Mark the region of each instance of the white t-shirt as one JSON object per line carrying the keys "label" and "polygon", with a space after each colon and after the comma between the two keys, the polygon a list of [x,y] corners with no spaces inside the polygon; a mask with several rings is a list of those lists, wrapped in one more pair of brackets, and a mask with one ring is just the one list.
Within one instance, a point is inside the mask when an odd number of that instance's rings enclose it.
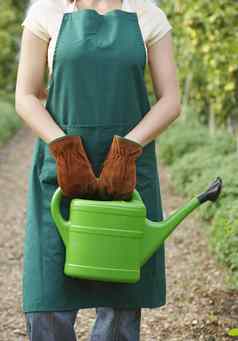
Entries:
{"label": "white t-shirt", "polygon": [[[47,59],[49,76],[51,76],[54,51],[61,22],[64,12],[73,12],[73,3],[71,3],[67,0],[37,0],[28,7],[24,20],[21,24],[21,26],[25,26],[40,38],[49,43],[48,48],[48,54]],[[146,50],[146,56],[147,54],[147,48],[151,46],[165,35],[172,27],[164,11],[160,8],[151,0],[123,0],[121,9],[130,12],[136,12],[138,16],[138,20]]]}

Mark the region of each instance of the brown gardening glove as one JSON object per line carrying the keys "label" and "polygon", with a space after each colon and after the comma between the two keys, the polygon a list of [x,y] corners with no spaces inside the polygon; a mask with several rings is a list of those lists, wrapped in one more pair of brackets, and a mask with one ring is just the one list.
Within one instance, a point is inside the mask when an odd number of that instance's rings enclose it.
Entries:
{"label": "brown gardening glove", "polygon": [[143,151],[143,146],[136,142],[118,135],[114,135],[109,151],[105,160],[102,166],[99,181],[99,187],[98,189],[100,198],[106,200],[112,200],[116,199],[121,200],[126,200],[130,199],[135,188],[136,184],[136,165],[135,160],[141,155]]}
{"label": "brown gardening glove", "polygon": [[48,144],[49,149],[56,161],[57,179],[58,183],[62,190],[65,196],[70,197],[91,199],[95,196],[97,189],[98,183],[88,158],[85,151],[81,137],[78,135],[64,135],[66,136],[59,137],[55,139]]}

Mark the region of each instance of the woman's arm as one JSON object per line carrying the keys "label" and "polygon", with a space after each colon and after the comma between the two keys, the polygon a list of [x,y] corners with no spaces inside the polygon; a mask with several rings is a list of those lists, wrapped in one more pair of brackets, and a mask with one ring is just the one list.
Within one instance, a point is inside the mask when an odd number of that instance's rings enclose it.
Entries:
{"label": "woman's arm", "polygon": [[179,116],[181,108],[180,99],[180,94],[178,81],[176,75],[176,65],[174,60],[171,31],[169,31],[159,40],[150,47],[148,49],[148,60],[152,81],[157,102],[152,106],[150,110],[143,118],[125,137],[141,144],[144,146],[156,138]]}
{"label": "woman's arm", "polygon": [[65,135],[64,131],[57,125],[49,113],[42,104],[41,100],[45,98],[47,94],[44,85],[44,75],[47,62],[47,57],[48,43],[34,34],[28,29],[25,27],[23,30],[20,53],[19,65],[18,66],[16,87],[15,96],[15,109],[19,116],[31,127],[33,131],[47,143],[56,138]]}

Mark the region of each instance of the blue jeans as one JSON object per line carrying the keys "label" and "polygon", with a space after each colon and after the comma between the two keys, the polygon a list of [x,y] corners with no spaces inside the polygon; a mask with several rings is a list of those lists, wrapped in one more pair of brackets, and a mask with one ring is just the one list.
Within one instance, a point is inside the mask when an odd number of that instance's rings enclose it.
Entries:
{"label": "blue jeans", "polygon": [[[141,308],[133,310],[132,309],[128,310],[105,307],[96,308],[96,318],[89,341],[140,341],[140,336]],[[26,313],[25,316],[26,320],[27,332],[30,341],[75,341],[77,340],[74,328],[74,324],[76,319],[78,310],[73,311],[57,312],[40,312]]]}

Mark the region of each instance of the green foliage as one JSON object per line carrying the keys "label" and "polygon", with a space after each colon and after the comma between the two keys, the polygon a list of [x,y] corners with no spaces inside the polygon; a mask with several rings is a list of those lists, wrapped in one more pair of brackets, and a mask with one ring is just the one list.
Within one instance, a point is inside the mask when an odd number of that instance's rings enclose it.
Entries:
{"label": "green foliage", "polygon": [[[184,153],[183,157],[174,162],[171,168],[171,172],[173,179],[175,185],[179,192],[183,193],[185,195],[194,195],[204,189],[204,185],[207,186],[209,180],[211,180],[215,175],[217,170],[219,170],[223,160],[223,156],[214,157],[212,151],[205,146],[197,149],[193,152]],[[205,184],[201,181],[200,181],[204,174],[207,180]]]}
{"label": "green foliage", "polygon": [[236,196],[236,200],[229,204],[228,201],[225,206],[224,204],[222,209],[218,210],[215,216],[209,232],[210,237],[209,240],[209,244],[212,250],[214,250],[218,261],[225,265],[229,268],[231,277],[230,282],[234,282],[234,286],[238,287],[237,278],[238,280],[238,247],[237,249],[238,241],[238,200]]}
{"label": "green foliage", "polygon": [[220,176],[223,181],[223,189],[219,198],[219,199],[215,205],[204,205],[199,209],[199,213],[204,220],[210,221],[213,217],[217,210],[221,208],[226,202],[231,203],[229,202],[238,199],[238,179],[235,175],[238,171],[238,157],[237,153],[233,153],[226,156],[223,154],[214,157],[212,150],[206,150],[206,148],[199,148],[196,152],[187,154],[186,156],[181,159],[181,162],[175,163],[171,170],[175,185],[184,195],[193,196],[205,190],[210,182],[215,179],[215,177]]}
{"label": "green foliage", "polygon": [[214,137],[210,137],[208,128],[198,123],[192,123],[188,124],[178,119],[165,133],[161,135],[159,153],[163,162],[170,166],[171,177],[174,185],[178,193],[186,197],[191,198],[206,190],[211,182],[218,176],[222,177],[223,183],[222,191],[216,203],[206,203],[201,206],[197,212],[204,221],[204,227],[208,231],[209,239],[209,244],[218,259],[229,268],[231,274],[230,279],[234,283],[238,276],[238,176],[238,155],[235,140],[226,131],[221,129],[217,131]]}
{"label": "green foliage", "polygon": [[186,126],[177,119],[169,128],[166,132],[166,134],[161,135],[160,139],[157,141],[161,144],[163,144],[163,148],[161,148],[160,153],[161,158],[168,164],[172,164],[176,160],[181,158],[185,154],[195,150],[196,148],[201,147],[207,144],[208,142],[207,128],[199,125],[199,129],[190,124]]}
{"label": "green foliage", "polygon": [[200,115],[202,121],[207,123],[209,113],[215,113],[217,125],[223,124],[228,116],[238,117],[238,65],[237,61],[238,49],[238,30],[236,29],[238,20],[238,1],[220,0],[212,1],[202,0],[198,1],[180,0],[172,1],[160,1],[160,6],[164,9],[173,28],[172,32],[175,48],[178,74],[182,91],[184,95],[186,85],[189,77],[191,77],[188,95],[188,102]]}
{"label": "green foliage", "polygon": [[6,0],[0,2],[0,65],[0,91],[1,93],[5,92],[9,93],[14,92],[15,88],[16,79],[17,63],[18,51],[19,53],[20,36],[22,31],[21,22],[23,20],[24,12],[25,7],[27,2],[25,0],[23,1]]}
{"label": "green foliage", "polygon": [[8,102],[8,101],[0,99],[0,113],[1,111],[0,120],[0,145],[2,144],[12,136],[20,126],[21,126],[22,122],[18,115],[16,114],[15,109],[13,104]]}

